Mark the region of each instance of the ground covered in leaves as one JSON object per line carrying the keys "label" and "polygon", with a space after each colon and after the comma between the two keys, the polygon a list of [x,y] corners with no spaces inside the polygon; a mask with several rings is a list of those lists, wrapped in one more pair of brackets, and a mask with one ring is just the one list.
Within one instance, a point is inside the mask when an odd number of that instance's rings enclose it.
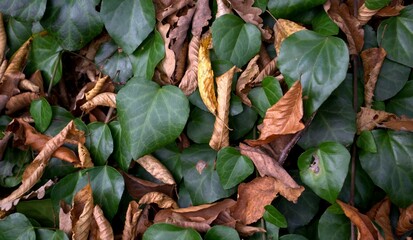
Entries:
{"label": "ground covered in leaves", "polygon": [[411,71],[413,64],[413,6],[398,0],[300,0],[288,1],[266,0],[182,0],[93,0],[5,0],[0,2],[0,159],[0,239],[320,239],[408,239],[413,230],[413,78]]}

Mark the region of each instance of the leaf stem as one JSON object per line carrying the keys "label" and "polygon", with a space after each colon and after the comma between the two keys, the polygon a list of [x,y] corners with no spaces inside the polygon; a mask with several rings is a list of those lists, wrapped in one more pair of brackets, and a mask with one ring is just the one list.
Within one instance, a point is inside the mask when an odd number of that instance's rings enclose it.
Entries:
{"label": "leaf stem", "polygon": [[113,115],[114,108],[112,107],[110,107],[106,116],[105,121],[104,123],[107,124],[111,119],[112,113]]}

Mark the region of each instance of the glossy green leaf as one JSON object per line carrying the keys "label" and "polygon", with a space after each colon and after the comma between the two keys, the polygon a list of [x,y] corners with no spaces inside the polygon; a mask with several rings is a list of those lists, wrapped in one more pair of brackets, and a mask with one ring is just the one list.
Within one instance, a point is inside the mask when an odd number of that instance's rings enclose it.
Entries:
{"label": "glossy green leaf", "polygon": [[215,119],[215,117],[209,112],[204,111],[198,108],[193,108],[193,109],[190,114],[190,116],[188,120],[187,131],[187,135],[190,139],[196,143],[209,143],[210,140],[212,135]]}
{"label": "glossy green leaf", "polygon": [[73,115],[65,109],[59,106],[52,106],[52,121],[48,128],[44,133],[45,134],[52,136],[54,136],[58,134],[70,121],[74,119]]}
{"label": "glossy green leaf", "polygon": [[25,215],[24,215],[20,213],[13,213],[5,218],[0,220],[0,239],[5,240],[35,240],[36,238],[34,229],[32,225]]}
{"label": "glossy green leaf", "polygon": [[366,0],[364,3],[368,9],[374,10],[378,10],[386,6],[387,5],[392,1],[390,0]]}
{"label": "glossy green leaf", "polygon": [[176,182],[180,182],[182,178],[182,172],[180,156],[180,151],[178,147],[173,143],[168,145],[163,148],[156,150],[153,154],[172,174]]}
{"label": "glossy green leaf", "polygon": [[147,80],[133,77],[125,87],[121,89],[117,95],[117,107],[119,120],[123,131],[127,140],[127,144],[133,158],[138,158],[170,143],[176,139],[182,131],[185,125],[189,115],[189,103],[186,97],[181,90],[174,86],[169,85],[162,87],[155,83]]}
{"label": "glossy green leaf", "polygon": [[334,209],[337,206],[333,205],[326,209],[326,210],[320,218],[318,226],[318,235],[320,240],[346,240],[350,239],[351,233],[351,223],[344,213],[336,213]]}
{"label": "glossy green leaf", "polygon": [[307,240],[307,238],[301,235],[295,234],[286,234],[288,235],[284,235],[279,238],[279,240]]}
{"label": "glossy green leaf", "polygon": [[409,5],[404,8],[397,17],[392,17],[385,20],[381,22],[378,28],[377,33],[377,40],[386,51],[387,53],[386,57],[394,61],[408,66],[413,68],[413,55],[411,54],[410,47],[413,43],[413,6]]}
{"label": "glossy green leaf", "polygon": [[233,130],[231,131],[230,132],[230,138],[231,140],[235,140],[239,139],[244,136],[253,129],[253,128],[258,116],[256,112],[251,108],[245,105],[243,105],[243,112],[235,116],[230,116],[229,119],[229,127]]}
{"label": "glossy green leaf", "polygon": [[121,51],[116,51],[115,53],[110,56],[110,58],[106,59],[100,67],[102,70],[104,74],[109,75],[112,80],[116,83],[122,84],[126,83],[126,81],[132,77],[132,66],[129,58],[127,54]]}
{"label": "glossy green leaf", "polygon": [[23,173],[26,167],[32,160],[31,152],[27,150],[25,151],[21,150],[17,148],[13,148],[9,147],[10,148],[6,148],[2,159],[0,162],[0,186],[7,187],[14,187],[21,183]]}
{"label": "glossy green leaf", "polygon": [[31,37],[32,33],[31,28],[32,28],[32,24],[27,22],[19,21],[15,19],[10,17],[7,21],[5,28],[7,36],[7,42],[9,49],[8,54],[7,52],[8,57],[11,57],[14,52],[30,37]]}
{"label": "glossy green leaf", "polygon": [[383,101],[393,97],[401,90],[408,80],[411,69],[406,66],[390,60],[386,58],[383,63],[376,85],[374,93],[374,99],[378,101]]}
{"label": "glossy green leaf", "polygon": [[377,147],[377,153],[371,153],[361,149],[359,155],[362,167],[368,174],[376,185],[383,189],[388,195],[393,203],[400,207],[404,208],[413,203],[413,175],[406,169],[412,169],[413,165],[413,134],[408,132],[399,132],[388,130],[375,130],[371,132]]}
{"label": "glossy green leaf", "polygon": [[242,155],[239,151],[232,147],[225,147],[220,150],[217,155],[216,167],[219,178],[222,185],[224,189],[228,189],[232,188],[236,186],[243,181],[254,172],[254,166],[251,160],[246,156]]}
{"label": "glossy green leaf", "polygon": [[35,220],[39,223],[44,227],[48,227],[53,228],[59,227],[58,224],[58,216],[56,215],[50,214],[53,213],[53,205],[51,199],[41,199],[43,200],[38,200],[20,201],[18,205],[16,207],[17,212],[24,214],[27,217]]}
{"label": "glossy green leaf", "polygon": [[0,12],[11,16],[21,21],[32,22],[40,20],[44,13],[46,6],[47,0],[4,0],[0,2]]}
{"label": "glossy green leaf", "polygon": [[219,59],[231,61],[235,66],[241,67],[247,63],[252,57],[258,53],[261,45],[261,34],[258,28],[250,23],[246,23],[240,18],[231,14],[226,14],[215,20],[212,25],[212,34],[214,50]]}
{"label": "glossy green leaf", "polygon": [[348,49],[344,41],[336,37],[329,36],[327,37],[308,30],[302,30],[291,35],[283,41],[278,59],[278,66],[282,74],[293,81],[300,80],[303,88],[303,103],[306,116],[310,116],[330,95],[340,84],[345,78],[348,67],[349,57]]}
{"label": "glossy green leaf", "polygon": [[214,226],[208,230],[204,237],[204,240],[230,240],[228,239],[235,240],[239,240],[240,238],[236,230],[233,228],[221,225],[217,225],[215,226]]}
{"label": "glossy green leaf", "polygon": [[70,51],[78,50],[84,46],[101,32],[103,25],[98,12],[95,9],[95,4],[93,1],[83,0],[70,0],[66,1],[54,0],[49,0],[47,3],[47,7],[43,17],[40,22],[43,27],[48,30],[49,33],[53,35],[63,48]]}
{"label": "glossy green leaf", "polygon": [[135,50],[153,30],[155,25],[155,9],[151,0],[126,0],[120,2],[116,0],[102,0],[101,7],[101,17],[109,34],[114,40],[126,53],[130,54],[135,51]]}
{"label": "glossy green leaf", "polygon": [[211,203],[222,198],[228,197],[234,193],[235,189],[225,190],[221,184],[215,166],[216,152],[207,145],[191,145],[191,147],[184,150],[181,155],[183,177],[185,186],[188,191],[194,205],[198,205],[206,203]]}
{"label": "glossy green leaf", "polygon": [[134,77],[140,77],[148,79],[152,79],[153,75],[154,75],[154,71],[158,63],[164,58],[165,54],[164,43],[162,37],[159,32],[155,30],[155,31],[150,34],[142,43],[136,50],[133,54],[129,55],[131,61],[133,72]]}
{"label": "glossy green leaf", "polygon": [[45,179],[53,179],[62,178],[67,175],[76,171],[77,170],[73,165],[73,164],[62,160],[57,158],[51,158],[48,163],[42,177]]}
{"label": "glossy green leaf", "polygon": [[278,211],[275,207],[271,205],[264,206],[265,210],[263,217],[265,220],[281,228],[286,228],[287,226],[287,221],[283,214]]}
{"label": "glossy green leaf", "polygon": [[188,98],[188,99],[192,105],[196,106],[198,108],[202,109],[204,111],[209,112],[208,108],[205,105],[202,100],[200,96],[199,89],[197,88]]}
{"label": "glossy green leaf", "polygon": [[321,12],[320,10],[312,20],[312,30],[325,36],[336,35],[339,33],[339,28],[336,23],[332,20],[331,19],[323,9]]}
{"label": "glossy green leaf", "polygon": [[373,136],[371,132],[369,131],[362,131],[357,140],[357,147],[364,150],[364,151],[372,153],[377,153],[377,147]]}
{"label": "glossy green leaf", "polygon": [[302,148],[306,149],[317,146],[323,142],[332,141],[340,143],[346,146],[352,144],[356,130],[356,114],[353,109],[353,97],[352,76],[349,74],[345,80],[320,107],[308,128],[307,127],[298,143]]}
{"label": "glossy green leaf", "polygon": [[36,229],[36,240],[69,240],[68,236],[61,230],[57,229],[58,230],[54,231],[47,229]]}
{"label": "glossy green leaf", "polygon": [[91,154],[92,160],[95,165],[105,165],[114,148],[113,140],[109,126],[107,124],[100,122],[93,122],[88,125],[89,133],[86,139],[86,146]]}
{"label": "glossy green leaf", "polygon": [[198,232],[191,228],[185,228],[170,224],[164,223],[158,223],[150,226],[145,232],[142,239],[145,240],[167,240],[171,239],[178,240],[202,240],[202,238]]}
{"label": "glossy green leaf", "polygon": [[236,95],[232,93],[231,96],[230,100],[230,104],[229,115],[231,116],[235,116],[241,113],[243,110],[242,102],[240,98]]}
{"label": "glossy green leaf", "polygon": [[263,79],[262,83],[262,87],[256,87],[251,90],[248,96],[250,99],[254,108],[259,113],[261,117],[264,117],[266,112],[268,108],[275,104],[283,95],[282,89],[280,83],[274,77],[268,76]]}
{"label": "glossy green leaf", "polygon": [[32,101],[30,107],[30,113],[34,120],[36,129],[40,132],[44,132],[48,127],[52,119],[52,110],[50,105],[47,100],[43,97],[40,98],[40,99]]}
{"label": "glossy green leaf", "polygon": [[269,0],[267,6],[272,15],[276,18],[290,18],[288,17],[299,15],[306,12],[312,8],[316,6],[321,5],[326,1],[324,0],[295,0],[285,1],[273,0]]}
{"label": "glossy green leaf", "polygon": [[118,121],[113,121],[109,123],[109,127],[113,138],[113,156],[120,167],[123,171],[127,171],[129,167],[132,160],[131,154],[130,153],[126,146],[126,140],[122,135],[120,124]]}
{"label": "glossy green leaf", "polygon": [[363,50],[370,48],[373,48],[378,47],[377,38],[377,36],[375,30],[369,25],[365,25],[363,26],[364,32],[364,41]]}
{"label": "glossy green leaf", "polygon": [[298,166],[300,170],[300,174],[302,181],[312,189],[317,195],[331,203],[335,202],[336,199],[344,183],[348,171],[351,155],[344,146],[338,143],[332,142],[321,143],[317,148],[311,148],[301,154],[298,160]]}
{"label": "glossy green leaf", "polygon": [[59,82],[62,76],[62,64],[61,55],[63,50],[55,39],[50,35],[42,36],[38,35],[33,38],[32,46],[30,51],[28,64],[28,68],[27,68],[30,73],[33,73],[37,70],[41,70],[43,76],[45,81],[45,87],[49,86],[49,85],[52,80],[52,84],[55,85]]}
{"label": "glossy green leaf", "polygon": [[400,116],[405,115],[410,118],[413,118],[413,81],[408,81],[400,92],[398,93],[391,99],[389,101],[386,105],[386,109],[389,113],[390,112],[394,113]]}

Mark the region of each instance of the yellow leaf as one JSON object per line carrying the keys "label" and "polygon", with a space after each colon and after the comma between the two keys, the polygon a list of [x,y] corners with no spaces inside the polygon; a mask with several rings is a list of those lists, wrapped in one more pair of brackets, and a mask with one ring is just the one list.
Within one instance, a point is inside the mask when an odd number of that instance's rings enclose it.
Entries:
{"label": "yellow leaf", "polygon": [[306,28],[292,21],[284,19],[278,19],[275,24],[274,27],[274,36],[275,34],[274,44],[277,55],[279,55],[282,41],[289,36],[294,33],[303,30],[307,29]]}
{"label": "yellow leaf", "polygon": [[80,107],[82,111],[84,111],[87,113],[98,106],[105,106],[113,108],[116,108],[116,93],[106,92],[105,93],[101,93],[96,96],[90,100],[85,103]]}
{"label": "yellow leaf", "polygon": [[95,86],[89,91],[85,94],[86,100],[88,101],[92,99],[101,92],[102,89],[105,83],[109,78],[109,77],[107,74],[106,76],[100,77],[96,82]]}

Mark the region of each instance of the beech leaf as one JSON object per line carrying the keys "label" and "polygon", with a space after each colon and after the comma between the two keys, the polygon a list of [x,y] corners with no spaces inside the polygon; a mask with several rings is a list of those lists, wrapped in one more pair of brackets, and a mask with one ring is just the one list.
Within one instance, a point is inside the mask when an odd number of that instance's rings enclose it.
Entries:
{"label": "beech leaf", "polygon": [[241,99],[243,103],[250,107],[252,106],[251,102],[247,96],[251,88],[252,83],[255,79],[259,73],[259,68],[257,64],[257,61],[260,55],[256,55],[255,57],[250,60],[245,70],[242,72],[237,81],[236,88],[236,93]]}
{"label": "beech leaf", "polygon": [[[386,198],[379,202],[374,205],[366,214],[371,220],[376,222],[382,229],[384,233],[384,239],[389,240],[393,239],[392,225],[390,221],[391,202],[390,202],[389,198],[386,197]],[[399,222],[401,219],[403,218],[399,218]]]}
{"label": "beech leaf", "polygon": [[184,93],[187,96],[191,95],[196,89],[198,85],[197,75],[198,73],[198,55],[200,43],[200,37],[198,36],[193,36],[189,44],[188,55],[188,61],[189,63],[184,75],[179,85],[179,87]]}
{"label": "beech leaf", "polygon": [[136,160],[136,162],[140,164],[144,169],[157,179],[166,184],[174,185],[176,183],[172,175],[168,169],[157,159],[151,155],[146,155]]}
{"label": "beech leaf", "polygon": [[275,34],[274,46],[278,56],[280,52],[281,44],[285,38],[296,32],[306,29],[306,28],[292,21],[285,19],[278,19],[274,25],[274,36]]}
{"label": "beech leaf", "polygon": [[90,183],[76,193],[74,197],[71,212],[70,212],[72,224],[72,234],[73,232],[72,239],[87,239],[89,234],[93,212],[94,205],[93,200],[92,189]]}
{"label": "beech leaf", "polygon": [[137,231],[138,219],[142,212],[142,209],[139,209],[139,204],[135,201],[131,201],[129,204],[127,209],[125,222],[124,227],[122,234],[122,239],[135,239],[137,235]]}
{"label": "beech leaf", "polygon": [[217,103],[214,86],[214,76],[209,55],[209,47],[212,43],[212,36],[209,34],[207,34],[201,38],[198,55],[198,85],[199,91],[201,98],[205,105],[212,114],[215,115],[217,114]]}
{"label": "beech leaf", "polygon": [[111,226],[109,221],[105,218],[103,211],[99,206],[100,205],[96,205],[93,210],[93,217],[95,221],[98,228],[97,231],[98,229],[97,239],[107,240],[111,240],[114,239],[114,235],[113,230]]}
{"label": "beech leaf", "polygon": [[150,204],[154,203],[158,205],[158,207],[162,208],[163,209],[172,208],[176,209],[179,208],[178,204],[170,197],[167,195],[163,193],[159,192],[151,192],[144,195],[139,199],[139,203],[140,205],[145,204]]}
{"label": "beech leaf", "polygon": [[386,51],[382,48],[371,48],[363,51],[360,55],[362,59],[364,68],[364,103],[367,108],[371,108],[373,100],[373,96],[380,71],[384,60],[386,55]]}

